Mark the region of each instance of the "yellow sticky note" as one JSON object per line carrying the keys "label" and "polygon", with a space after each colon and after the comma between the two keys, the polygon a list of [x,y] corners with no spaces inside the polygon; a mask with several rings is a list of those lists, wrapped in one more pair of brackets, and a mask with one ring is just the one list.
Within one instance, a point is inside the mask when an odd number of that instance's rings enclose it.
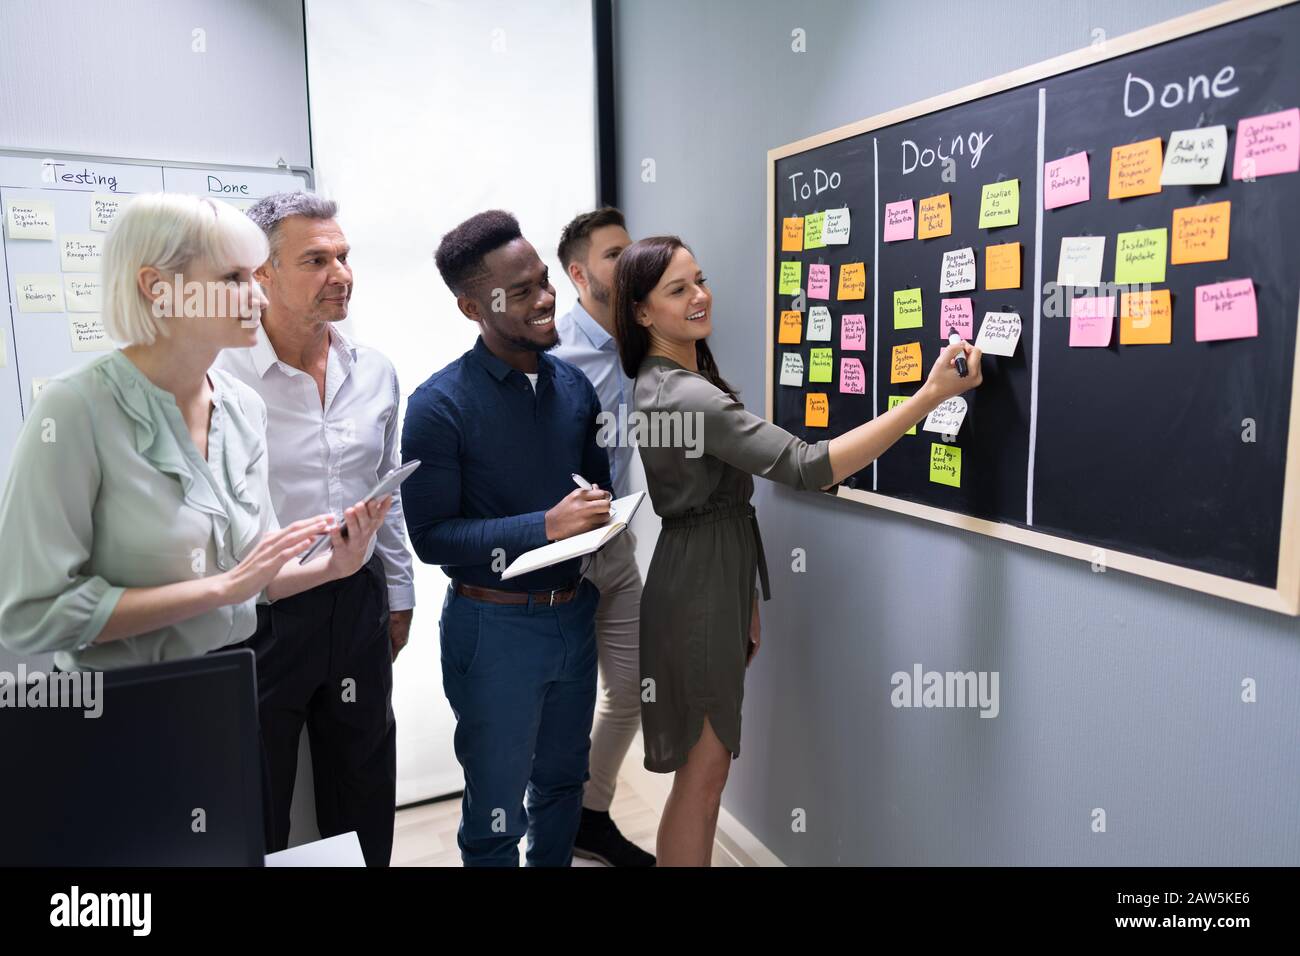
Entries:
{"label": "yellow sticky note", "polygon": [[96,231],[108,231],[117,213],[125,201],[125,197],[112,194],[104,194],[94,193],[91,197],[90,221],[89,228]]}
{"label": "yellow sticky note", "polygon": [[792,217],[783,219],[782,252],[798,252],[803,250],[803,235],[804,229],[802,217]]}
{"label": "yellow sticky note", "polygon": [[15,274],[15,294],[19,311],[26,313],[59,313],[65,311],[65,307],[62,277],[58,274]]}
{"label": "yellow sticky note", "polygon": [[107,351],[113,349],[113,342],[108,338],[99,313],[69,316],[69,331],[71,347],[74,352]]}
{"label": "yellow sticky note", "polygon": [[1159,136],[1144,141],[1112,148],[1110,170],[1108,197],[1114,199],[1159,193],[1161,189],[1161,175],[1163,166],[1162,141]]}
{"label": "yellow sticky note", "polygon": [[806,398],[805,425],[809,427],[828,427],[829,415],[829,409],[828,396],[823,393],[807,393]]}
{"label": "yellow sticky note", "polygon": [[860,262],[842,264],[840,268],[837,298],[843,300],[864,300],[866,288],[866,274],[865,263]]}
{"label": "yellow sticky note", "polygon": [[804,233],[803,240],[805,249],[823,248],[826,244],[822,236],[825,218],[825,211],[816,213],[812,213],[804,217]]}
{"label": "yellow sticky note", "polygon": [[1146,344],[1171,344],[1171,304],[1169,289],[1161,289],[1143,292],[1122,293],[1121,298],[1120,345]]}
{"label": "yellow sticky note", "polygon": [[921,364],[922,358],[920,342],[913,342],[893,347],[891,355],[891,383],[913,382],[921,380]]}
{"label": "yellow sticky note", "polygon": [[64,272],[86,272],[97,273],[101,271],[103,236],[95,233],[61,236],[61,267]]}
{"label": "yellow sticky note", "polygon": [[1021,284],[1021,254],[1019,242],[986,246],[985,263],[986,267],[985,286],[986,290],[1019,289]]}
{"label": "yellow sticky note", "polygon": [[778,338],[778,344],[800,344],[802,332],[802,313],[796,310],[791,311],[781,311]]}
{"label": "yellow sticky note", "polygon": [[1019,195],[1018,178],[986,184],[982,190],[979,220],[979,228],[990,228],[1016,225],[1018,221],[1019,205]]}
{"label": "yellow sticky note", "polygon": [[802,274],[802,263],[797,261],[781,261],[780,266],[778,293],[784,295],[795,295],[799,292]]}
{"label": "yellow sticky note", "polygon": [[1170,255],[1172,265],[1225,260],[1228,258],[1231,201],[1174,209]]}
{"label": "yellow sticky note", "polygon": [[961,473],[961,451],[960,447],[937,443],[932,443],[929,475],[930,481],[954,487],[960,487]]}
{"label": "yellow sticky note", "polygon": [[9,239],[51,240],[55,238],[55,212],[52,204],[46,201],[31,200],[27,201],[11,201],[7,208],[7,230]]}
{"label": "yellow sticky note", "polygon": [[925,239],[950,235],[952,230],[950,194],[945,193],[920,200],[918,207],[918,224],[917,239]]}
{"label": "yellow sticky note", "polygon": [[[907,401],[909,396],[901,395],[890,395],[888,398],[888,408],[891,409]],[[916,435],[916,425],[914,425],[904,434],[909,435]]]}

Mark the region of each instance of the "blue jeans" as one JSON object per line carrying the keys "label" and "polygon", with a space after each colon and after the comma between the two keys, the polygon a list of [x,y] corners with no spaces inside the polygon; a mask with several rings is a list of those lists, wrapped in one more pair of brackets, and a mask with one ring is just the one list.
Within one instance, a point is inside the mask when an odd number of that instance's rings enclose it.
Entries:
{"label": "blue jeans", "polygon": [[594,620],[600,592],[585,578],[576,597],[564,604],[499,605],[472,600],[448,588],[441,619],[443,687],[457,720],[453,748],[466,776],[458,843],[465,866],[518,866],[518,840],[527,833],[526,856],[528,866],[569,866],[580,819],[596,693],[597,657]]}

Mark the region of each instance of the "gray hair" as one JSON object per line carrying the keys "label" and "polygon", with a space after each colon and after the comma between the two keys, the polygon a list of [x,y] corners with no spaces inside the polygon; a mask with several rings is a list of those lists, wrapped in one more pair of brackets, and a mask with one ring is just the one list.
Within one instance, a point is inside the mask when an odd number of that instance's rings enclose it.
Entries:
{"label": "gray hair", "polygon": [[277,193],[261,198],[245,212],[262,230],[270,243],[270,253],[273,263],[278,253],[280,223],[294,215],[316,220],[336,219],[337,203],[311,192],[298,191]]}

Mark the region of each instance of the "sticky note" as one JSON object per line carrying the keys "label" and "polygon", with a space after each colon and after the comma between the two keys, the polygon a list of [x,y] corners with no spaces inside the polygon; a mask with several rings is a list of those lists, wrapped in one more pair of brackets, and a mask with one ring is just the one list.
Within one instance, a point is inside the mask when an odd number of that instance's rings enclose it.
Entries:
{"label": "sticky note", "polygon": [[825,219],[825,211],[807,214],[804,218],[804,246],[805,250],[825,247],[826,243],[823,238],[823,230]]}
{"label": "sticky note", "polygon": [[865,394],[865,373],[860,359],[852,357],[841,357],[840,374],[840,389],[841,393]]}
{"label": "sticky note", "polygon": [[1121,294],[1120,345],[1148,344],[1169,344],[1171,340],[1171,304],[1169,289],[1150,290]]}
{"label": "sticky note", "polygon": [[1102,267],[1106,238],[1102,236],[1089,236],[1085,237],[1062,237],[1058,263],[1057,284],[1069,286],[1097,286],[1101,284]]}
{"label": "sticky note", "polygon": [[918,211],[919,223],[917,229],[917,238],[924,239],[946,236],[952,232],[950,195],[945,193],[920,200]]}
{"label": "sticky note", "polygon": [[841,323],[841,350],[866,350],[866,331],[865,316],[861,314],[847,314],[842,316]]}
{"label": "sticky note", "polygon": [[802,274],[802,263],[797,261],[781,261],[780,266],[778,293],[784,295],[796,295],[800,291]]}
{"label": "sticky note", "polygon": [[822,233],[822,240],[825,245],[844,245],[850,241],[850,229],[851,221],[850,212],[847,207],[826,210]]}
{"label": "sticky note", "polygon": [[976,262],[973,248],[968,247],[950,251],[944,253],[941,268],[939,292],[943,293],[972,290],[976,288]]}
{"label": "sticky note", "polygon": [[16,274],[15,279],[15,292],[19,311],[26,313],[59,313],[65,311],[63,291],[61,276],[57,274]]}
{"label": "sticky note", "polygon": [[866,285],[866,272],[865,263],[860,262],[842,264],[840,268],[837,298],[841,300],[860,300],[865,297]]}
{"label": "sticky note", "polygon": [[1262,176],[1296,172],[1300,167],[1300,107],[1287,110],[1243,119],[1237,122],[1233,174],[1233,179],[1252,179]]}
{"label": "sticky note", "polygon": [[61,267],[64,272],[100,272],[102,257],[102,236],[95,234],[85,234],[83,235],[65,235],[61,237]]}
{"label": "sticky note", "polygon": [[1071,306],[1069,347],[1108,347],[1111,341],[1115,310],[1115,300],[1113,296],[1083,297],[1072,299]]}
{"label": "sticky note", "polygon": [[1019,289],[1021,285],[1021,250],[1019,242],[987,246],[985,252],[985,290]]}
{"label": "sticky note", "polygon": [[1163,165],[1162,156],[1162,142],[1160,136],[1145,141],[1112,147],[1108,197],[1114,199],[1159,193],[1161,188],[1160,179]]}
{"label": "sticky note", "polygon": [[815,348],[810,350],[808,382],[831,382],[833,373],[833,350],[829,348]]}
{"label": "sticky note", "polygon": [[807,341],[830,341],[832,336],[832,319],[828,308],[823,306],[812,306],[809,311],[808,327],[806,337]]}
{"label": "sticky note", "polygon": [[1114,281],[1119,284],[1160,283],[1165,281],[1167,249],[1167,229],[1160,228],[1132,232],[1120,233],[1117,238],[1115,277]]}
{"label": "sticky note", "polygon": [[932,442],[929,477],[930,481],[954,487],[960,487],[961,471],[961,451],[959,447]]}
{"label": "sticky note", "polygon": [[990,228],[1016,225],[1018,221],[1019,203],[1019,195],[1018,178],[986,184],[982,191],[979,221],[979,228]]}
{"label": "sticky note", "polygon": [[55,238],[55,215],[53,205],[49,202],[33,200],[10,201],[7,210],[7,227],[8,237],[12,240],[51,240]]}
{"label": "sticky note", "polygon": [[1090,169],[1086,150],[1056,160],[1048,162],[1044,165],[1044,208],[1049,210],[1090,200]]}
{"label": "sticky note", "polygon": [[891,383],[895,383],[921,381],[921,362],[922,360],[920,342],[914,342],[895,346],[891,350]]}
{"label": "sticky note", "polygon": [[941,340],[947,342],[950,330],[954,330],[965,340],[969,341],[974,336],[973,319],[973,307],[972,300],[968,297],[941,300],[940,311],[939,331]]}
{"label": "sticky note", "polygon": [[1227,144],[1227,130],[1225,124],[1202,128],[1173,131],[1170,135],[1161,176],[1161,185],[1199,185],[1218,184],[1221,180],[1226,158]]}
{"label": "sticky note", "polygon": [[1241,279],[1196,287],[1195,293],[1196,298],[1195,321],[1195,341],[1213,341],[1227,339],[1254,337],[1258,335],[1256,298],[1253,281],[1249,279]]}
{"label": "sticky note", "polygon": [[912,199],[886,203],[884,215],[884,226],[883,241],[889,242],[913,239],[915,226],[914,215],[914,204]]}
{"label": "sticky note", "polygon": [[102,296],[100,275],[91,275],[73,274],[63,276],[65,299],[68,312],[99,313],[102,309]]}
{"label": "sticky note", "polygon": [[797,311],[781,311],[778,338],[778,344],[799,344],[801,340],[803,320],[802,313]]}
{"label": "sticky note", "polygon": [[827,394],[822,393],[808,393],[806,397],[805,426],[810,427],[828,427],[829,407]]}
{"label": "sticky note", "polygon": [[113,349],[113,344],[108,337],[100,315],[69,315],[69,331],[72,350],[76,352],[107,351]]}
{"label": "sticky note", "polygon": [[830,264],[819,263],[809,265],[808,288],[807,293],[809,299],[820,299],[825,300],[829,298],[830,286]]}
{"label": "sticky note", "polygon": [[95,231],[107,231],[125,199],[118,195],[94,193],[91,197],[91,202],[89,228]]}
{"label": "sticky note", "polygon": [[919,328],[923,324],[922,301],[922,293],[920,288],[896,290],[893,297],[894,303],[894,317],[893,328],[898,329]]}
{"label": "sticky note", "polygon": [[779,384],[783,386],[801,387],[803,383],[804,366],[802,356],[797,352],[783,352],[782,357]]}
{"label": "sticky note", "polygon": [[1228,259],[1231,201],[1221,202],[1178,208],[1173,211],[1170,262],[1175,265],[1200,262],[1219,261]]}
{"label": "sticky note", "polygon": [[803,248],[803,235],[804,229],[802,217],[789,217],[783,219],[782,243],[781,252],[800,252]]}
{"label": "sticky note", "polygon": [[925,419],[922,428],[927,431],[936,432],[946,436],[957,436],[968,410],[967,401],[959,396],[948,399],[938,405]]}
{"label": "sticky note", "polygon": [[1013,356],[1021,334],[1022,328],[1021,316],[1014,312],[986,312],[975,343],[985,355]]}
{"label": "sticky note", "polygon": [[[900,395],[890,395],[888,398],[888,409],[891,409],[907,401],[910,396]],[[904,434],[909,435],[915,435],[917,432],[916,426],[914,425]]]}

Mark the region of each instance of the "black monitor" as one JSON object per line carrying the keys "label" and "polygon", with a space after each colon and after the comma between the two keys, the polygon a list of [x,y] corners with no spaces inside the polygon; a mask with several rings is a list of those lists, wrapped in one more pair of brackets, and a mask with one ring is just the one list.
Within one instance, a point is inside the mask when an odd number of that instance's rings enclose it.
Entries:
{"label": "black monitor", "polygon": [[[178,661],[103,672],[98,717],[87,717],[86,699],[79,707],[15,706],[12,693],[0,711],[0,755],[5,767],[0,795],[0,866],[261,866],[264,862],[264,832],[261,799],[262,784],[254,653],[244,648]],[[72,699],[68,674],[46,677],[46,702],[57,693],[64,702]],[[15,680],[7,691],[22,690]]]}

